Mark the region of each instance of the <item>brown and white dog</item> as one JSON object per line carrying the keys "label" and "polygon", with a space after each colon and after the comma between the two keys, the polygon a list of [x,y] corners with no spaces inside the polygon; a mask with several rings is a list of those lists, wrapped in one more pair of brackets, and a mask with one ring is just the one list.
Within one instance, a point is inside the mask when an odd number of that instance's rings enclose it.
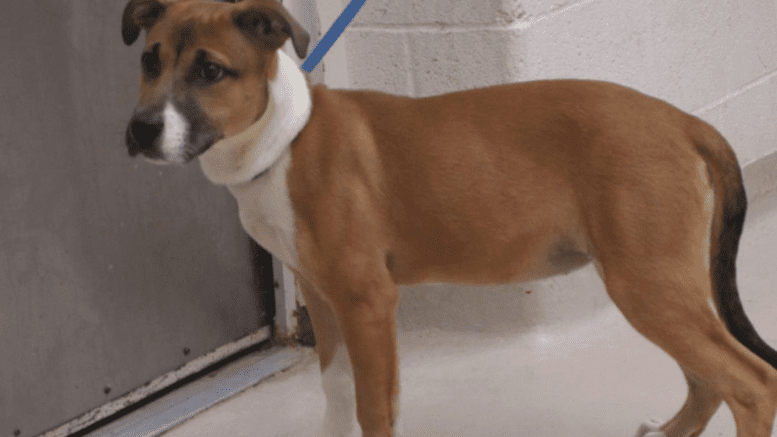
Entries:
{"label": "brown and white dog", "polygon": [[485,284],[547,277],[594,262],[612,300],[636,330],[676,359],[690,386],[687,401],[674,418],[661,426],[642,426],[639,436],[697,437],[723,400],[729,405],[736,422],[738,437],[770,437],[777,401],[777,353],[762,341],[743,312],[735,282],[735,260],[747,202],[734,151],[713,127],[667,104],[615,84],[572,80],[528,82],[415,99],[367,91],[344,91],[308,86],[302,72],[279,48],[290,37],[299,57],[306,55],[308,35],[276,0],[247,0],[233,4],[202,0],[130,0],[123,17],[123,42],[133,44],[142,29],[147,30],[139,105],[127,129],[128,152],[162,162],[185,163],[197,158],[208,180],[228,187],[239,203],[240,219],[249,235],[295,271],[312,320],[327,399],[325,434],[345,436],[359,425],[364,436],[389,436],[398,434],[398,365],[395,334],[396,285],[429,281]]}

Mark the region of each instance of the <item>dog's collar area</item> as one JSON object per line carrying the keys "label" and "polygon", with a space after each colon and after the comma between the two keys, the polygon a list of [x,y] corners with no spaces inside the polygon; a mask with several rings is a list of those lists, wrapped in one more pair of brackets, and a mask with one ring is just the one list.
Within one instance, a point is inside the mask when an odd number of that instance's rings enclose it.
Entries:
{"label": "dog's collar area", "polygon": [[[251,180],[252,182],[261,178],[265,175],[269,173],[271,167],[262,171],[254,176]],[[299,131],[296,136],[292,139],[289,145],[291,146],[292,144],[296,142],[299,137]]]}
{"label": "dog's collar area", "polygon": [[262,171],[258,174],[254,176],[251,180],[252,181],[254,181],[261,178],[268,173],[269,169],[269,168]]}
{"label": "dog's collar area", "polygon": [[312,104],[309,88],[303,74],[291,58],[282,51],[277,50],[278,71],[274,80],[270,82],[267,108],[259,120],[241,133],[221,140],[214,144],[200,156],[200,163],[204,173],[211,182],[221,185],[237,185],[259,178],[273,165],[299,134],[306,124],[310,115]]}

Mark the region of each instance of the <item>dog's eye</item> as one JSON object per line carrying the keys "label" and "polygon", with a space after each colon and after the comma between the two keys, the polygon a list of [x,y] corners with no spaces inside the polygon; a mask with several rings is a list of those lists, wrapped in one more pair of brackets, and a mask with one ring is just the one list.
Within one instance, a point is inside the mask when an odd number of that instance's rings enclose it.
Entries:
{"label": "dog's eye", "polygon": [[144,73],[149,79],[153,79],[159,76],[161,72],[161,63],[158,55],[155,50],[150,52],[144,52],[141,59],[142,68]]}
{"label": "dog's eye", "polygon": [[204,62],[200,67],[199,71],[199,75],[202,80],[209,84],[215,83],[219,81],[225,77],[226,71],[224,68],[217,64],[212,62]]}

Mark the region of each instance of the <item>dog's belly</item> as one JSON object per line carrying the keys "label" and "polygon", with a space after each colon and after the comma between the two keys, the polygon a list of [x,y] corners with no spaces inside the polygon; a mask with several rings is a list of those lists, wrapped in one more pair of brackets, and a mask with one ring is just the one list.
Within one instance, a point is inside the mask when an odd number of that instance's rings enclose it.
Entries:
{"label": "dog's belly", "polygon": [[568,272],[586,264],[594,254],[586,221],[569,182],[563,177],[548,177],[552,170],[542,172],[545,177],[526,176],[520,169],[498,173],[462,164],[451,173],[468,174],[468,178],[440,177],[444,182],[435,184],[429,191],[435,194],[430,196],[406,182],[391,190],[393,227],[391,236],[392,246],[387,253],[395,255],[390,270],[398,283],[415,283],[428,281],[491,284],[533,280]]}
{"label": "dog's belly", "polygon": [[415,250],[390,253],[387,257],[387,265],[395,281],[400,284],[407,285],[425,282],[447,282],[477,284],[492,284],[514,282],[523,282],[571,272],[588,264],[593,258],[573,238],[565,237],[553,237],[529,243],[519,241],[499,247],[489,246],[485,243],[477,247],[456,247],[452,245],[439,245],[432,252]]}

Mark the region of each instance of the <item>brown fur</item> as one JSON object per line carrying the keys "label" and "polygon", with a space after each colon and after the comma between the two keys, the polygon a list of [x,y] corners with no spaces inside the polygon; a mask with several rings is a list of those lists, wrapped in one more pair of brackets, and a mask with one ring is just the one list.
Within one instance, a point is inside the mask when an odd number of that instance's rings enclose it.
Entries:
{"label": "brown fur", "polygon": [[[322,87],[313,89],[314,111],[309,124],[294,144],[289,191],[296,209],[298,240],[303,276],[312,283],[337,316],[354,363],[359,401],[374,406],[359,420],[382,431],[364,435],[388,435],[391,399],[396,393],[395,363],[394,310],[398,299],[396,285],[430,281],[489,283],[544,277],[570,268],[555,262],[557,253],[575,254],[574,260],[594,259],[613,299],[635,328],[679,361],[689,382],[689,398],[683,410],[664,428],[668,436],[697,434],[723,399],[734,409],[740,436],[769,436],[777,400],[777,371],[738,342],[708,305],[715,301],[708,229],[730,202],[725,187],[742,181],[733,153],[722,138],[703,122],[664,103],[616,85],[584,81],[545,81],[482,89],[417,100],[367,92],[330,91]],[[720,249],[721,225],[712,226],[712,248]],[[697,131],[705,133],[704,154],[697,149]],[[321,347],[324,357],[333,351],[332,345]]]}
{"label": "brown fur", "polygon": [[[567,80],[530,82],[413,99],[366,91],[333,91],[320,86],[312,88],[313,110],[307,125],[292,144],[287,182],[295,219],[298,274],[317,338],[322,370],[327,369],[339,344],[346,345],[355,376],[357,415],[364,436],[392,436],[399,385],[394,319],[399,285],[430,281],[493,283],[541,278],[576,268],[594,261],[612,299],[634,328],[673,357],[683,369],[690,390],[685,405],[662,429],[668,437],[698,436],[723,400],[732,408],[739,437],[769,437],[777,406],[777,375],[774,351],[759,338],[741,309],[734,278],[734,263],[746,207],[741,175],[733,151],[713,127],[665,103],[620,86],[601,82]],[[159,80],[142,82],[141,105],[155,104],[163,95],[181,93],[195,100],[213,128],[230,137],[259,119],[267,104],[267,81],[274,76],[274,49],[290,36],[299,52],[307,37],[276,1],[252,0],[228,6],[196,1],[160,4],[154,0],[132,0],[125,13],[124,38],[131,44],[142,26],[148,30],[146,47],[160,43],[163,72]],[[183,78],[198,49],[242,75],[203,89],[192,88]],[[258,36],[236,24],[234,14],[253,9],[274,16],[283,35]]]}

